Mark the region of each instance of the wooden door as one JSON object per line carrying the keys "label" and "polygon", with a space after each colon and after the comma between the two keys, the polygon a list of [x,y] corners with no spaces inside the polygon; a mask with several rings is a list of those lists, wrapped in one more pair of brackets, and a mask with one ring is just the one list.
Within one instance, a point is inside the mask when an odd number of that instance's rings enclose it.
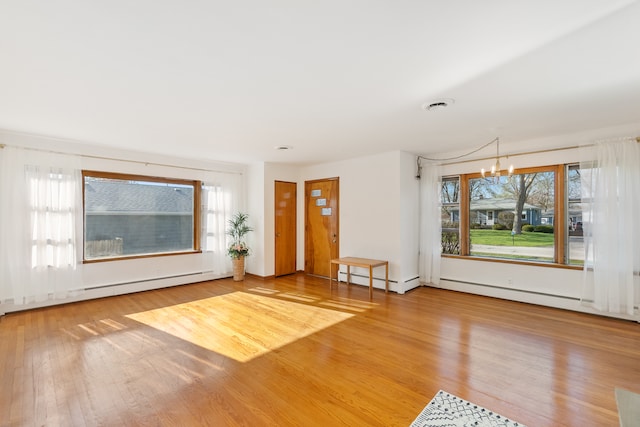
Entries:
{"label": "wooden door", "polygon": [[297,184],[292,182],[275,181],[275,276],[280,276],[295,273],[297,260],[296,257],[296,229],[297,225],[296,216],[297,208],[296,204],[297,196]]}
{"label": "wooden door", "polygon": [[329,277],[329,266],[330,260],[339,256],[339,178],[331,178],[321,180],[305,181],[305,273],[315,275]]}

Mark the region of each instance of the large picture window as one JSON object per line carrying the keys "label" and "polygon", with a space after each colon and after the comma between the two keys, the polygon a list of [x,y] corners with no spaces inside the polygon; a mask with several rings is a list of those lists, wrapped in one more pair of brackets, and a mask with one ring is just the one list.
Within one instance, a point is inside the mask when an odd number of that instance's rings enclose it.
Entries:
{"label": "large picture window", "polygon": [[580,171],[577,165],[559,165],[518,170],[513,175],[486,178],[477,173],[452,177],[443,177],[441,189],[442,217],[442,255],[459,255],[491,259],[581,266],[583,262],[582,223],[580,192]]}
{"label": "large picture window", "polygon": [[518,173],[511,176],[503,176],[495,178],[472,178],[468,180],[469,200],[470,255],[498,258],[517,259],[544,262],[553,262],[555,258],[554,219],[554,207],[555,171],[542,169],[527,173]]}
{"label": "large picture window", "polygon": [[199,181],[178,180],[132,175],[83,171],[84,220],[84,260],[89,261],[191,252],[199,250],[198,226],[200,185]]}

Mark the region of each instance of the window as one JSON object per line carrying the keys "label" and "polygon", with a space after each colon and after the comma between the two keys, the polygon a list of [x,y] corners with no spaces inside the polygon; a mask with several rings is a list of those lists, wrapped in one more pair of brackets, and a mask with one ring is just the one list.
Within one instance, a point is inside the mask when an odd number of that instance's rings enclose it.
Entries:
{"label": "window", "polygon": [[459,177],[444,177],[441,183],[441,212],[442,242],[442,254],[460,255],[460,210],[459,205],[460,183]]}
{"label": "window", "polygon": [[[541,169],[528,173],[515,174],[511,177],[487,178],[478,177],[469,179],[469,202],[470,255],[496,258],[521,259],[533,261],[550,262],[554,261],[554,231],[552,226],[542,226],[541,218],[553,208],[555,181],[555,171]],[[488,211],[496,212],[496,220],[487,215]]]}
{"label": "window", "polygon": [[83,171],[84,191],[84,257],[85,261],[135,257],[174,253],[187,253],[199,250],[198,226],[200,183],[195,181],[167,179],[132,175]]}
{"label": "window", "polygon": [[557,165],[519,170],[512,176],[503,176],[496,178],[483,178],[478,173],[453,177],[443,177],[441,195],[443,217],[442,224],[442,254],[457,255],[494,259],[553,264],[582,265],[582,251],[580,195],[580,171],[577,165]]}
{"label": "window", "polygon": [[582,174],[579,165],[575,164],[567,166],[567,201],[565,210],[568,218],[566,238],[568,242],[566,258],[569,264],[583,266],[585,255],[584,251],[583,228],[583,201],[581,193],[581,178]]}

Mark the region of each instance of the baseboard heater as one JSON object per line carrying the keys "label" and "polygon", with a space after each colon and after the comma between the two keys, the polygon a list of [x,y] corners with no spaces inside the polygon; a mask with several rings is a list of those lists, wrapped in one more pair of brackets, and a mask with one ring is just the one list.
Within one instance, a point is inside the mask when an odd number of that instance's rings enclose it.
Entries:
{"label": "baseboard heater", "polygon": [[[441,281],[445,281],[454,283],[458,283],[468,285],[478,286],[488,288],[509,291],[513,291],[521,293],[549,297],[557,298],[574,301],[580,301],[588,303],[593,303],[594,301],[590,299],[581,299],[577,297],[572,297],[560,295],[534,291],[509,288],[501,286],[484,284],[475,282],[464,281],[453,279],[441,278]],[[634,305],[634,310],[639,310],[640,307]],[[640,319],[638,320],[632,320],[640,323]]]}
{"label": "baseboard heater", "polygon": [[[80,291],[96,290],[110,288],[120,286],[140,284],[162,280],[175,279],[188,277],[209,274],[213,274],[213,271],[205,271],[201,272],[197,272],[166,276],[125,282],[121,282],[101,285],[84,288]],[[226,277],[225,275],[220,277]]]}
{"label": "baseboard heater", "polygon": [[454,283],[458,283],[468,285],[479,286],[488,288],[508,291],[512,291],[529,294],[549,297],[560,298],[569,300],[580,301],[580,298],[540,292],[505,287],[496,285],[492,285],[474,282],[464,281],[454,279],[442,278],[440,280]]}
{"label": "baseboard heater", "polygon": [[[166,280],[177,280],[177,283],[170,283],[158,284],[157,287],[150,287],[149,289],[160,289],[166,287],[176,286],[208,280],[214,280],[219,278],[230,277],[230,273],[226,275],[214,275],[214,271],[201,271],[195,272],[136,280],[98,285],[79,289],[69,290],[68,297],[55,299],[51,293],[46,300],[16,305],[13,300],[8,300],[4,303],[0,305],[0,317],[9,312],[20,311],[35,308],[46,307],[71,302],[82,301],[95,298],[97,296],[91,296],[87,297],[84,293],[98,292],[113,288],[125,286],[138,285]],[[125,290],[125,293],[147,290],[148,289],[136,289]],[[178,279],[192,278],[192,280],[183,282]],[[113,295],[120,295],[117,290]],[[200,281],[198,276],[202,276]],[[203,276],[208,275],[208,277]]]}

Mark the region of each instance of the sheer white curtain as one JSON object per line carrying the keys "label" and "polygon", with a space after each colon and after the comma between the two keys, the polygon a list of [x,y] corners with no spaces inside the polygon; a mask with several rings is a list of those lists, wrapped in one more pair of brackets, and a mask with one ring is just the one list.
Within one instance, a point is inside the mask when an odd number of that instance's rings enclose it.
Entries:
{"label": "sheer white curtain", "polygon": [[203,267],[204,271],[212,269],[213,273],[221,275],[232,272],[232,265],[231,260],[227,255],[227,245],[226,232],[228,221],[241,207],[242,183],[242,175],[235,173],[212,172],[203,184],[202,199],[202,246],[204,263]]}
{"label": "sheer white curtain", "polygon": [[429,164],[422,168],[420,183],[420,244],[419,267],[420,282],[427,283],[439,284],[440,280],[441,238],[441,211],[440,188],[440,169],[437,165]]}
{"label": "sheer white curtain", "polygon": [[59,155],[12,147],[6,147],[0,151],[0,227],[2,238],[0,242],[0,301],[13,303],[17,305],[46,300],[63,298],[75,293],[82,287],[81,272],[82,219],[80,158],[72,156]]}
{"label": "sheer white curtain", "polygon": [[640,301],[640,211],[640,145],[633,139],[602,142],[584,149],[581,170],[583,209],[583,219],[585,254],[584,276],[582,301],[603,312],[625,314],[633,316],[638,314],[637,307]]}

